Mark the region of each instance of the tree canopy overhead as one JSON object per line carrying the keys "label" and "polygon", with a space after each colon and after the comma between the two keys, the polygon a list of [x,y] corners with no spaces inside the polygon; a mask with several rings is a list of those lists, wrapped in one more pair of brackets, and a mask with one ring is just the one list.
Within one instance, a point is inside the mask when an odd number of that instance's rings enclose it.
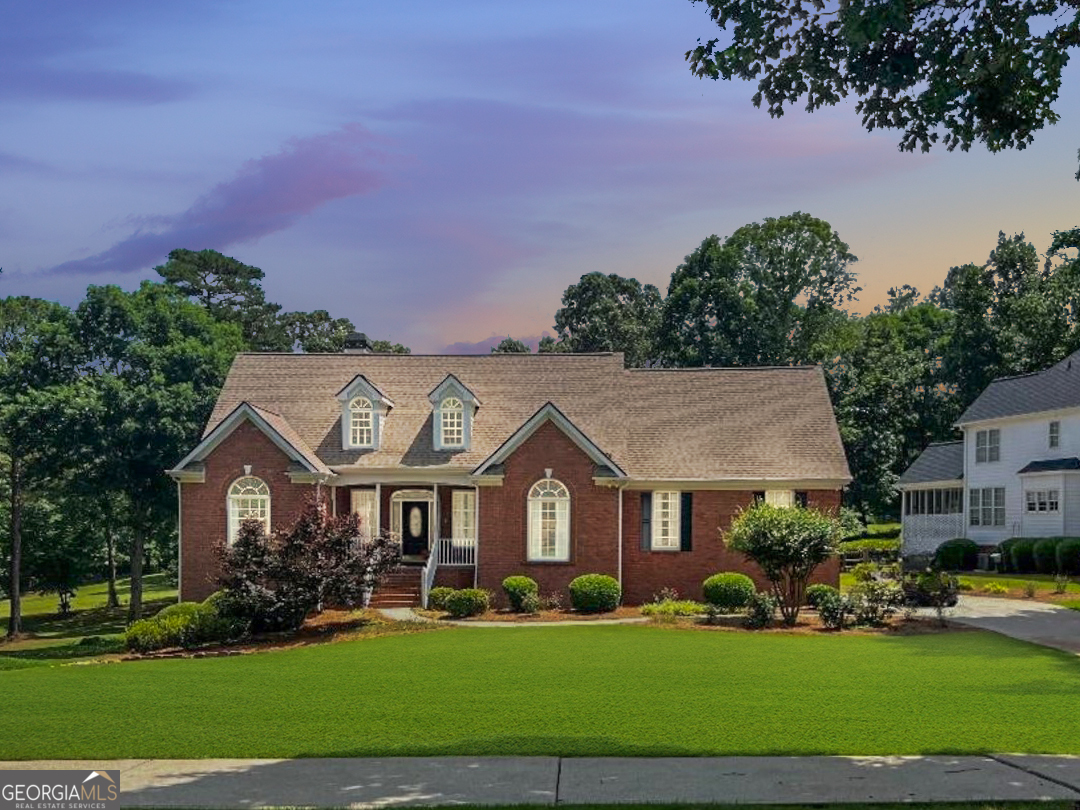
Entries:
{"label": "tree canopy overhead", "polygon": [[809,112],[854,95],[866,129],[902,129],[901,150],[926,150],[939,141],[951,150],[982,142],[991,152],[1028,146],[1039,129],[1059,120],[1054,108],[1070,49],[1080,46],[1080,7],[1075,0],[877,0],[690,0],[707,4],[711,18],[727,35],[700,43],[685,54],[693,73],[701,78],[757,80],[756,107],[765,104],[772,117],[780,117],[787,106],[803,99]]}

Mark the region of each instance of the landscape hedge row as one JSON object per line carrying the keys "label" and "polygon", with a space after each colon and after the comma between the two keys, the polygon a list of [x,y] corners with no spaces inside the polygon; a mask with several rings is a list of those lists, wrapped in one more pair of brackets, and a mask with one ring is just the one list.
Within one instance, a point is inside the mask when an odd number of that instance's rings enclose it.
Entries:
{"label": "landscape hedge row", "polygon": [[1080,575],[1080,538],[1068,537],[1026,538],[1014,537],[1002,542],[999,547],[1002,570],[1008,573],[1030,574],[1034,573],[1052,575],[1060,574],[1073,575]]}

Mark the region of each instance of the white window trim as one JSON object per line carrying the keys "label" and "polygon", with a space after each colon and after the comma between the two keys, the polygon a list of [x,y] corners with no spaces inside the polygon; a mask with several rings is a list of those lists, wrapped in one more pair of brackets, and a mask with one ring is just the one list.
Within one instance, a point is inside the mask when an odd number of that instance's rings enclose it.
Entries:
{"label": "white window trim", "polygon": [[474,542],[476,538],[476,494],[474,490],[453,490],[452,497],[451,532],[452,540],[457,541],[465,540]]}
{"label": "white window trim", "polygon": [[[240,526],[245,520],[250,518],[261,519],[267,533],[271,532],[271,496],[269,488],[264,480],[255,476],[245,475],[235,480],[229,487],[227,498],[227,544],[231,545],[235,542]],[[238,489],[253,489],[255,492],[243,492]]]}
{"label": "white window trim", "polygon": [[[973,527],[995,528],[1005,526],[1005,487],[984,487],[982,488],[970,488],[969,493],[969,525]],[[984,520],[988,512],[990,516],[989,521]],[[997,519],[1000,514],[1000,523]]]}
{"label": "white window trim", "polygon": [[[976,431],[975,441],[976,453],[975,463],[994,463],[999,462],[1001,457],[1000,446],[1001,442],[1000,429],[991,428],[983,430]],[[993,437],[997,441],[990,441]]]}
{"label": "white window trim", "polygon": [[351,489],[350,494],[350,511],[361,518],[361,534],[370,538],[375,537],[378,533],[379,508],[377,492],[373,489]]}
{"label": "white window trim", "polygon": [[[359,395],[348,402],[347,412],[349,417],[349,440],[348,445],[349,449],[362,449],[374,447],[376,431],[377,410],[373,402],[367,396]],[[355,424],[357,417],[367,414],[367,428],[359,427]],[[357,430],[366,430],[368,436],[367,441],[357,440],[356,435]]]}
{"label": "white window trim", "polygon": [[1056,449],[1060,447],[1061,431],[1061,422],[1058,420],[1053,420],[1049,422],[1048,429],[1048,447],[1051,449]]}
{"label": "white window trim", "polygon": [[[681,492],[669,491],[654,491],[652,495],[652,508],[650,549],[660,551],[676,551],[681,549]],[[668,517],[662,516],[665,510]]]}
{"label": "white window trim", "polygon": [[[452,394],[446,396],[440,401],[437,415],[439,423],[439,436],[440,444],[443,449],[463,449],[466,445],[466,409],[465,402],[458,396]],[[447,441],[448,418],[457,416],[455,431],[460,437],[453,441]]]}
{"label": "white window trim", "polygon": [[[554,479],[540,479],[530,490],[527,501],[527,559],[531,562],[567,562],[570,558],[570,531],[571,509],[569,490],[560,482]],[[545,521],[553,521],[553,551],[549,554],[542,553],[544,540],[541,535]]]}
{"label": "white window trim", "polygon": [[1033,515],[1044,514],[1057,514],[1060,510],[1060,490],[1056,488],[1046,488],[1048,489],[1025,490],[1025,513]]}

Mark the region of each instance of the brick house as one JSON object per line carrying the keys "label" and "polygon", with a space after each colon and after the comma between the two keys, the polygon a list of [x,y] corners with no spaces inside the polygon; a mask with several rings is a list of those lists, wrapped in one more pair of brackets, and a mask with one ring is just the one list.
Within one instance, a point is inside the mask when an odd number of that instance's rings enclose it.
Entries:
{"label": "brick house", "polygon": [[[217,548],[230,541],[244,518],[262,519],[268,528],[288,525],[307,498],[320,497],[333,512],[357,511],[364,525],[390,532],[402,543],[404,577],[417,598],[433,585],[480,586],[501,595],[501,581],[510,574],[526,574],[539,582],[542,593],[561,591],[580,573],[606,573],[621,581],[626,603],[646,602],[661,588],[673,588],[686,598],[700,598],[703,578],[720,571],[744,571],[765,585],[758,570],[722,544],[721,531],[756,498],[836,510],[849,472],[821,369],[817,367],[625,370],[621,353],[441,356],[371,354],[359,342],[342,354],[240,354],[234,362],[199,445],[169,473],[178,483],[180,523],[180,590],[182,600],[201,600],[215,589]],[[819,580],[837,584],[838,567],[832,562],[819,570]]]}

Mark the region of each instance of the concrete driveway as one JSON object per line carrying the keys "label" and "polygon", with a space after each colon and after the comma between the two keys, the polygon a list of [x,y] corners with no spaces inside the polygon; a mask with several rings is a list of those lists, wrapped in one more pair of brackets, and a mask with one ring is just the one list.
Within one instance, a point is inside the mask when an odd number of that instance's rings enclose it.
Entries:
{"label": "concrete driveway", "polygon": [[1026,600],[961,595],[959,604],[946,613],[951,621],[999,633],[1022,640],[1074,653],[1080,655],[1080,612],[1046,603]]}

